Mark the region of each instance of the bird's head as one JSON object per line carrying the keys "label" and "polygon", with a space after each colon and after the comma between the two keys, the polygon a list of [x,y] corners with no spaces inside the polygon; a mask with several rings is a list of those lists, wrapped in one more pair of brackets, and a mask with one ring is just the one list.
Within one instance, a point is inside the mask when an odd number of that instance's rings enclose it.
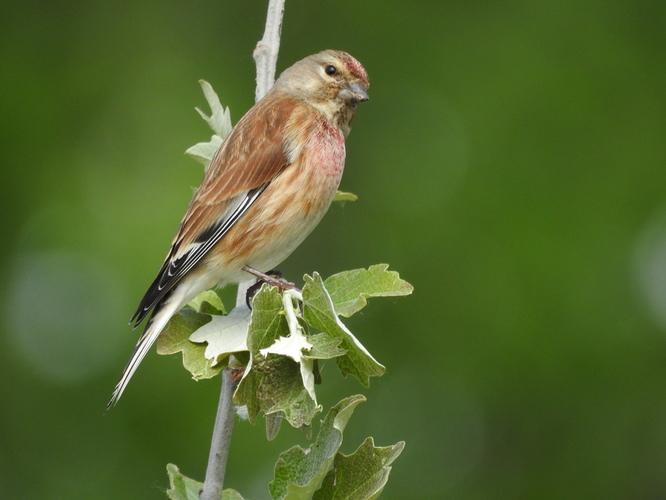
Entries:
{"label": "bird's head", "polygon": [[328,50],[312,55],[296,63],[281,74],[275,84],[274,89],[287,92],[318,109],[330,120],[339,120],[347,126],[358,103],[369,100],[368,94],[369,82],[367,73],[363,66],[352,56],[342,51]]}

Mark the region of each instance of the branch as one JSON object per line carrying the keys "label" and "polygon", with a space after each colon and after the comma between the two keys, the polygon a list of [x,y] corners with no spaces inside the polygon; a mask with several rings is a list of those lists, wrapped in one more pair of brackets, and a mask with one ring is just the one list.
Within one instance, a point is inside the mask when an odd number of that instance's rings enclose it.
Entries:
{"label": "branch", "polygon": [[200,500],[220,500],[222,496],[224,478],[234,422],[235,412],[235,406],[232,400],[233,394],[238,383],[232,379],[231,368],[228,367],[222,371],[222,385],[220,398],[217,411],[205,480],[199,495]]}
{"label": "branch", "polygon": [[[200,500],[219,500],[222,496],[224,479],[234,423],[236,408],[233,402],[233,396],[239,382],[233,375],[232,361],[230,358],[230,365],[222,371],[222,385],[214,427],[206,473],[204,483],[199,495]],[[236,307],[245,305],[247,289],[253,284],[255,280],[248,280],[238,284]]]}
{"label": "branch", "polygon": [[[224,479],[235,415],[235,406],[233,402],[233,395],[237,386],[238,382],[234,382],[230,372],[231,368],[226,368],[222,373],[222,386],[214,428],[205,480],[199,495],[200,500],[219,500],[222,496]],[[260,100],[274,84],[285,0],[269,0],[266,26],[263,38],[258,43],[253,54],[255,60],[257,73],[257,85],[255,95],[255,101]],[[254,279],[239,283],[236,301],[236,306],[244,305],[247,289],[254,283]]]}
{"label": "branch", "polygon": [[257,72],[255,101],[259,101],[271,88],[275,80],[276,67],[280,43],[280,39],[285,0],[269,0],[268,10],[265,31],[262,39],[258,42],[253,54],[255,60]]}

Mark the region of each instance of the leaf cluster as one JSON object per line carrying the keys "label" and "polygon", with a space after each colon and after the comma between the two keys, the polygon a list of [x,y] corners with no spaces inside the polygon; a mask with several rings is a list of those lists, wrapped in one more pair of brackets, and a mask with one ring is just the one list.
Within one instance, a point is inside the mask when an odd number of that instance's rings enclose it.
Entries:
{"label": "leaf cluster", "polygon": [[[386,371],[343,323],[339,316],[349,317],[364,308],[371,297],[408,295],[413,287],[383,263],[369,268],[342,272],[323,280],[318,273],[304,276],[303,292],[293,290],[279,291],[277,287],[264,284],[252,299],[252,309],[242,305],[226,314],[218,295],[211,290],[203,293],[170,321],[158,343],[158,354],[182,353],[184,366],[195,379],[211,378],[232,361],[236,368],[243,366],[244,374],[234,395],[234,402],[246,409],[247,418],[254,424],[261,413],[266,416],[268,437],[273,439],[279,428],[279,422],[284,419],[296,428],[309,426],[322,407],[317,403],[315,386],[319,378],[318,360],[335,359],[341,374],[354,376],[364,387],[369,385],[370,377],[380,376]],[[351,396],[332,408],[322,423],[317,437],[309,448],[294,447],[282,454],[276,465],[274,478],[269,487],[273,499],[338,498],[376,498],[388,478],[389,466],[402,450],[404,442],[385,448],[376,448],[370,437],[349,457],[338,453],[344,427],[356,406],[366,399],[362,396]],[[169,465],[171,483],[170,498],[190,498],[183,492],[199,488],[200,484],[181,475],[175,466]],[[352,496],[334,496],[331,491],[356,491]],[[230,498],[241,498],[238,493],[227,490]]]}
{"label": "leaf cluster", "polygon": [[235,364],[244,366],[244,375],[234,396],[234,403],[247,408],[248,419],[254,424],[259,413],[282,416],[294,427],[307,426],[321,409],[316,400],[315,383],[319,377],[317,360],[335,359],[342,375],[353,375],[364,386],[369,386],[370,377],[383,375],[385,367],[375,359],[340,319],[341,315],[349,317],[365,307],[369,297],[408,295],[413,289],[384,263],[365,269],[347,271],[334,275],[324,281],[318,273],[304,276],[305,285],[301,293],[281,292],[265,283],[252,299],[252,310],[245,306],[237,307],[227,315],[217,294],[210,290],[198,296],[189,306],[173,317],[158,340],[158,354],[183,353],[183,366],[198,380],[213,377],[228,364],[232,354]]}
{"label": "leaf cluster", "polygon": [[[404,441],[388,447],[376,447],[372,438],[367,438],[353,454],[345,455],[338,451],[343,439],[343,431],[356,406],[366,399],[361,395],[354,395],[344,399],[331,409],[322,422],[316,440],[307,448],[294,446],[280,455],[275,467],[273,480],[269,484],[269,492],[273,500],[317,500],[340,499],[371,500],[377,498],[387,483],[392,463],[400,454],[404,447]],[[170,488],[166,493],[171,500],[198,500],[203,483],[191,479],[183,475],[175,465],[169,463],[167,470],[170,481]],[[232,488],[223,491],[222,500],[243,500],[242,495]]]}

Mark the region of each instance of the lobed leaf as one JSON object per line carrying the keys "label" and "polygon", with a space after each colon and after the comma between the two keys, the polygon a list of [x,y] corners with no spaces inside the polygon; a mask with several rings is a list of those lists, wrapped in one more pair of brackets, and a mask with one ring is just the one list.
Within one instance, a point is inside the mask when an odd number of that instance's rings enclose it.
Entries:
{"label": "lobed leaf", "polygon": [[193,300],[188,303],[188,306],[197,311],[208,314],[221,314],[225,312],[224,306],[218,294],[213,290],[207,290],[197,295]]}
{"label": "lobed leaf", "polygon": [[187,308],[182,310],[171,318],[157,340],[156,347],[157,353],[163,355],[182,353],[183,366],[190,372],[195,380],[209,379],[218,374],[223,366],[214,366],[214,362],[204,357],[205,346],[194,343],[189,340],[192,333],[211,321],[211,316]]}
{"label": "lobed leaf", "polygon": [[344,399],[329,411],[322,423],[316,439],[306,450],[296,445],[280,455],[275,467],[274,478],[269,484],[269,490],[274,500],[310,500],[324,478],[333,465],[335,456],[342,442],[344,428],[358,404],[366,400],[363,395],[355,395]]}
{"label": "lobed leaf", "polygon": [[199,500],[199,492],[204,484],[187,477],[182,474],[176,465],[172,464],[167,464],[167,472],[169,477],[170,487],[166,492],[169,499],[174,500]]}
{"label": "lobed leaf", "polygon": [[194,145],[187,149],[185,153],[193,158],[207,168],[213,156],[223,141],[219,136],[213,134],[209,142],[201,142]]}
{"label": "lobed leaf", "polygon": [[[199,500],[199,492],[204,484],[184,476],[175,464],[167,464],[167,472],[169,477],[170,487],[167,491],[167,495],[170,500]],[[244,500],[242,496],[236,491],[232,489],[225,489],[222,493],[221,500]]]}
{"label": "lobed leaf", "polygon": [[373,439],[369,436],[353,454],[347,456],[339,453],[335,457],[334,466],[329,472],[323,482],[321,488],[312,496],[313,500],[351,499],[358,500],[374,500],[380,495],[387,481],[391,470],[390,466],[403,450],[405,443],[400,442],[392,446],[384,447],[375,447]]}
{"label": "lobed leaf", "polygon": [[190,341],[196,343],[206,343],[204,354],[205,358],[215,365],[226,358],[231,354],[244,351],[248,351],[247,340],[248,327],[250,323],[251,311],[246,305],[234,309],[227,315],[213,315],[210,322],[200,327],[189,336]]}
{"label": "lobed leaf", "polygon": [[398,273],[394,271],[388,271],[388,264],[377,264],[365,269],[359,269],[341,272],[326,279],[324,284],[333,302],[336,313],[348,318],[366,306],[368,298],[374,297],[404,296],[413,293],[413,286],[400,278]]}
{"label": "lobed leaf", "polygon": [[252,303],[253,307],[247,338],[247,344],[250,354],[250,360],[234,397],[235,404],[247,406],[249,420],[253,424],[260,411],[268,415],[282,413],[291,425],[298,428],[309,424],[316,413],[321,410],[304,386],[301,364],[288,356],[269,352],[271,348],[281,338],[288,338],[290,334],[289,326],[283,310],[283,299],[277,288],[264,285],[255,296]]}
{"label": "lobed leaf", "polygon": [[204,80],[200,80],[203,92],[211,110],[211,116],[206,115],[200,108],[195,108],[201,117],[206,121],[209,126],[215,133],[209,142],[201,142],[187,149],[186,153],[204,165],[207,169],[213,156],[224,140],[231,131],[232,127],[229,108],[224,108],[221,104],[217,95],[210,84]]}
{"label": "lobed leaf", "polygon": [[207,122],[209,126],[221,139],[225,139],[232,129],[229,108],[224,108],[221,104],[218,96],[209,83],[203,79],[199,81],[205,97],[211,109],[211,116],[209,117],[198,108],[196,108],[201,117]]}
{"label": "lobed leaf", "polygon": [[345,355],[336,358],[339,368],[343,375],[352,374],[365,386],[369,387],[369,376],[381,376],[385,371],[385,367],[378,362],[374,358],[338,318],[331,298],[319,274],[314,272],[313,277],[306,275],[304,279],[306,283],[302,291],[304,307],[304,317],[309,324],[331,337],[341,340],[339,346],[346,351]]}

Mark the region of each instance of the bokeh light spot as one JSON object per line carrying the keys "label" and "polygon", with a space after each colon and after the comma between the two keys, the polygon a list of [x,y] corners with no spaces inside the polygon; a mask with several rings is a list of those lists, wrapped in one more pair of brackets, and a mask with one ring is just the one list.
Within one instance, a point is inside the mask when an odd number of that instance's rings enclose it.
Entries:
{"label": "bokeh light spot", "polygon": [[666,329],[666,207],[663,207],[645,226],[637,241],[635,255],[635,269],[639,292],[648,311],[655,322],[661,327]]}
{"label": "bokeh light spot", "polygon": [[79,382],[107,368],[110,362],[116,359],[118,350],[122,347],[121,336],[112,333],[123,324],[119,319],[127,312],[124,307],[123,290],[118,281],[101,261],[83,252],[54,250],[21,255],[16,258],[11,279],[11,296],[5,301],[7,330],[18,352],[34,371],[50,381],[65,384]]}

